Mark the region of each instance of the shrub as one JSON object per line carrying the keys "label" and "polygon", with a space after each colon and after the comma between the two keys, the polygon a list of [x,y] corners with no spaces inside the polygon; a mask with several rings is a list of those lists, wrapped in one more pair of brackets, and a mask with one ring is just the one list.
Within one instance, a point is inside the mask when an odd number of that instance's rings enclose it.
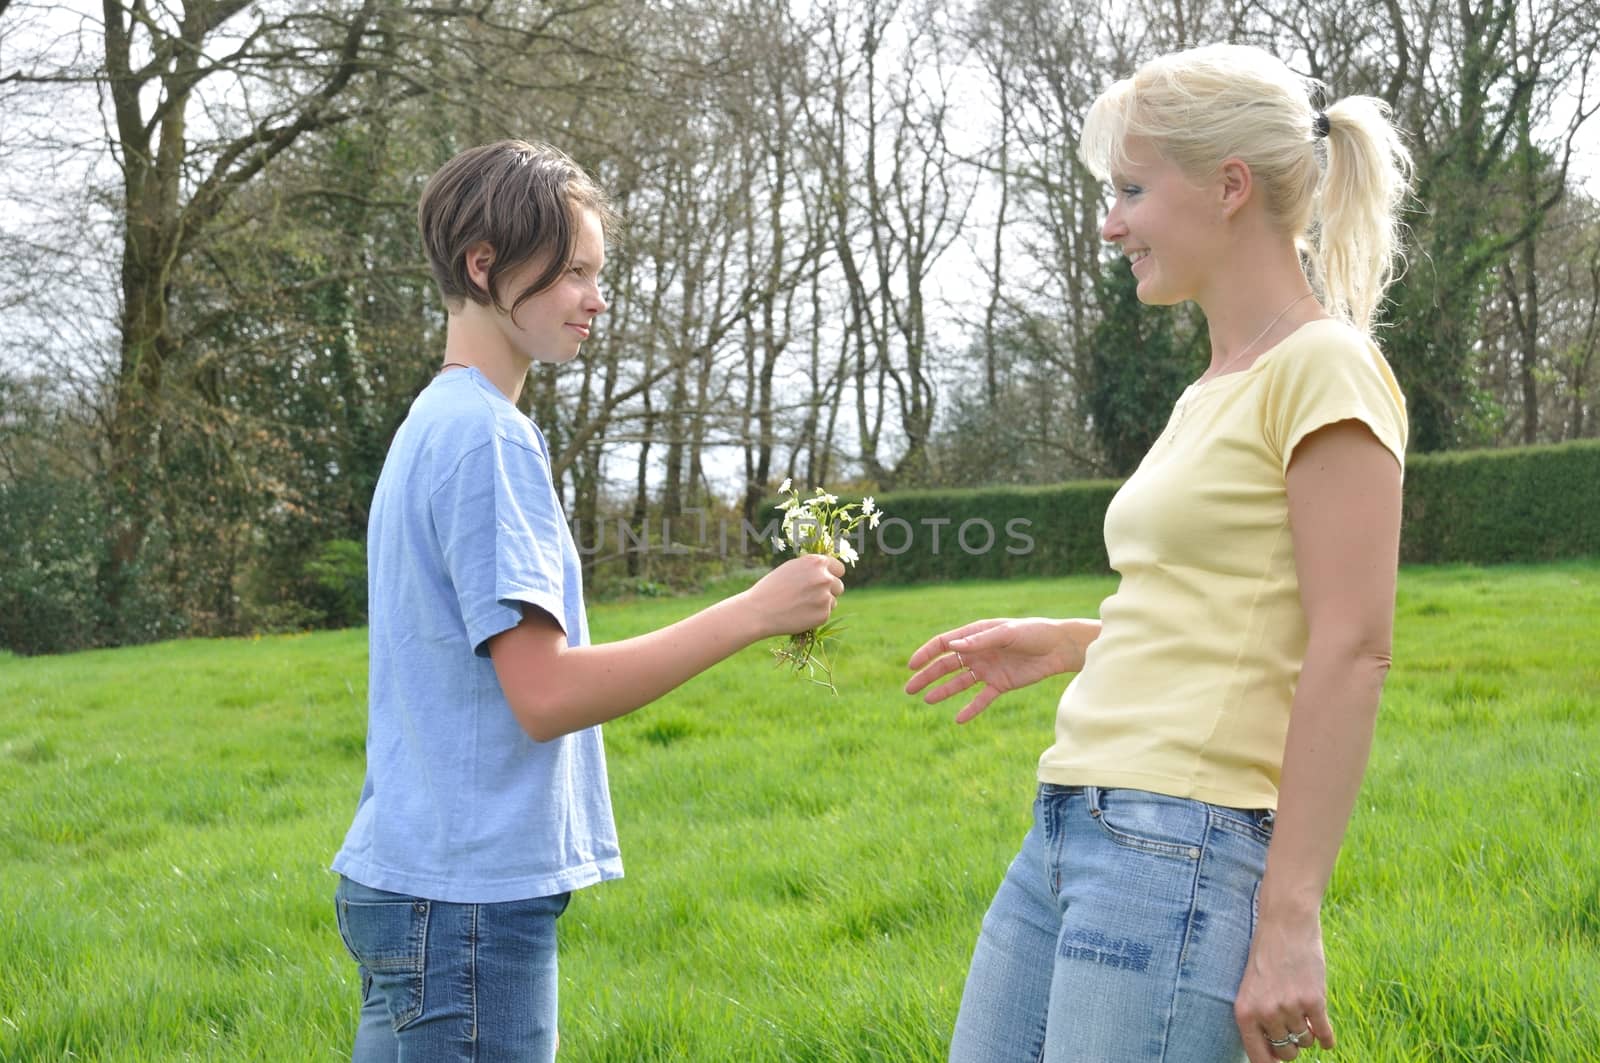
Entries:
{"label": "shrub", "polygon": [[353,540],[337,539],[322,544],[315,556],[305,563],[304,570],[311,586],[309,605],[320,614],[321,626],[336,628],[357,626],[366,622],[368,601],[367,567],[364,544]]}
{"label": "shrub", "polygon": [[1402,538],[1402,560],[1411,563],[1473,562],[1478,563],[1529,562],[1600,554],[1600,439],[1554,445],[1438,453],[1409,460],[1405,491],[1405,523]]}
{"label": "shrub", "polygon": [[1046,576],[1110,571],[1102,534],[1105,511],[1118,485],[1112,481],[1090,481],[1042,487],[987,488],[963,491],[920,491],[889,494],[876,500],[885,516],[875,531],[867,531],[858,548],[862,556],[855,579],[861,582],[911,582]]}
{"label": "shrub", "polygon": [[96,592],[97,571],[105,549],[106,537],[101,509],[89,484],[75,480],[39,477],[0,485],[0,646],[20,654],[64,652],[94,646],[100,609]]}
{"label": "shrub", "polygon": [[[1421,455],[1408,458],[1400,559],[1407,563],[1505,563],[1600,555],[1600,440],[1545,446]],[[1120,482],[1091,481],[1040,487],[890,493],[876,499],[886,518],[857,548],[863,554],[854,582],[915,582],[1110,572],[1103,539],[1104,513]]]}

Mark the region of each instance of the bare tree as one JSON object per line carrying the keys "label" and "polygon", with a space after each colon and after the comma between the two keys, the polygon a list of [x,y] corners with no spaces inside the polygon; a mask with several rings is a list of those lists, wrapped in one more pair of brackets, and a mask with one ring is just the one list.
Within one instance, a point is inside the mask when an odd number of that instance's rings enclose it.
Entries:
{"label": "bare tree", "polygon": [[1596,350],[1600,345],[1600,207],[1588,196],[1574,192],[1551,212],[1535,238],[1520,245],[1514,257],[1501,266],[1501,284],[1488,294],[1482,316],[1483,335],[1480,383],[1507,413],[1495,442],[1503,444],[1555,442],[1595,435]]}
{"label": "bare tree", "polygon": [[972,9],[968,31],[999,113],[997,141],[973,162],[999,194],[989,257],[982,267],[989,275],[990,292],[981,330],[988,412],[965,408],[952,428],[966,438],[980,432],[996,440],[995,468],[1006,467],[1008,478],[1030,479],[1105,472],[1086,433],[1085,391],[1092,377],[1089,339],[1102,312],[1095,293],[1106,251],[1099,235],[1105,190],[1077,159],[1082,119],[1096,95],[1135,64],[1134,54],[1148,31],[1143,16],[1032,0],[990,0]]}
{"label": "bare tree", "polygon": [[430,92],[452,72],[452,61],[480,65],[508,45],[522,52],[556,41],[575,8],[521,8],[504,16],[492,6],[473,9],[407,7],[398,0],[352,0],[331,6],[289,2],[253,4],[240,0],[187,0],[176,6],[149,7],[143,0],[103,0],[98,22],[86,19],[77,31],[77,55],[60,62],[24,59],[5,79],[15,85],[41,87],[91,78],[101,88],[108,139],[119,176],[114,208],[121,230],[119,297],[116,331],[119,350],[107,384],[104,482],[110,504],[110,540],[98,581],[108,617],[114,617],[158,509],[157,473],[164,429],[175,413],[165,378],[182,345],[173,301],[175,270],[218,237],[217,224],[235,198],[295,144],[313,133],[380,115],[400,102]]}
{"label": "bare tree", "polygon": [[[797,279],[810,270],[813,288],[822,248],[821,230],[797,187],[803,159],[797,134],[801,96],[806,92],[803,40],[786,0],[750,4],[748,9],[757,55],[748,72],[745,91],[751,103],[750,128],[758,164],[751,198],[760,197],[760,206],[747,216],[745,272],[766,271],[766,282],[746,323],[743,406],[740,423],[743,446],[744,487],[739,507],[743,520],[754,521],[756,506],[772,479],[777,427],[775,384],[778,367],[794,339],[801,283],[784,283],[785,272]],[[815,425],[818,396],[814,393],[807,409],[807,424]]]}
{"label": "bare tree", "polygon": [[[960,237],[971,189],[957,172],[957,157],[949,145],[951,57],[945,54],[951,35],[935,32],[937,11],[922,7],[902,13],[894,3],[824,6],[815,14],[819,97],[805,100],[810,159],[823,175],[819,206],[826,209],[832,246],[850,301],[844,340],[853,352],[853,386],[860,460],[868,477],[886,486],[923,481],[928,474],[927,447],[936,407],[929,326],[929,278],[938,259]],[[891,464],[884,448],[890,397],[897,417],[891,429],[903,439],[903,448]]]}

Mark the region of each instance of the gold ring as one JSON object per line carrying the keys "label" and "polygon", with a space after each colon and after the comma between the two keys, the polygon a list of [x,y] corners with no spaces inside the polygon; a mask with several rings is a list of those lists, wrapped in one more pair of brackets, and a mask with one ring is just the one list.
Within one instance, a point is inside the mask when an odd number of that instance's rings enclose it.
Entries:
{"label": "gold ring", "polygon": [[958,663],[963,670],[970,671],[970,668],[966,664],[960,652],[956,651],[955,653]]}

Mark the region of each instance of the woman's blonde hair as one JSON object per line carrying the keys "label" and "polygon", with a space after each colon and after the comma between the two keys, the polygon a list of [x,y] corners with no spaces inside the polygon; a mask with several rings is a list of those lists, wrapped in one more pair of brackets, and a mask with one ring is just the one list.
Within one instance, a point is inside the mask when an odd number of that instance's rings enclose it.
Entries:
{"label": "woman's blonde hair", "polygon": [[1104,92],[1089,109],[1080,140],[1080,158],[1101,180],[1127,165],[1126,141],[1135,136],[1150,140],[1164,157],[1193,178],[1209,178],[1230,157],[1246,163],[1273,219],[1293,237],[1328,313],[1370,330],[1399,256],[1399,209],[1409,187],[1412,161],[1381,99],[1363,96],[1343,98],[1319,113],[1310,102],[1325,86],[1295,73],[1272,54],[1251,46],[1214,45],[1157,57]]}

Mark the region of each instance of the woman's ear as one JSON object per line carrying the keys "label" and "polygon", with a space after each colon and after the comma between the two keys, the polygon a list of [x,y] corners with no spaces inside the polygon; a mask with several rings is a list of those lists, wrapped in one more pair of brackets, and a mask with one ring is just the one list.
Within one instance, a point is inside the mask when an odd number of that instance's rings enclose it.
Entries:
{"label": "woman's ear", "polygon": [[1253,192],[1253,178],[1248,165],[1242,160],[1235,157],[1224,160],[1219,170],[1218,185],[1221,197],[1220,206],[1224,218],[1231,218],[1249,201]]}

